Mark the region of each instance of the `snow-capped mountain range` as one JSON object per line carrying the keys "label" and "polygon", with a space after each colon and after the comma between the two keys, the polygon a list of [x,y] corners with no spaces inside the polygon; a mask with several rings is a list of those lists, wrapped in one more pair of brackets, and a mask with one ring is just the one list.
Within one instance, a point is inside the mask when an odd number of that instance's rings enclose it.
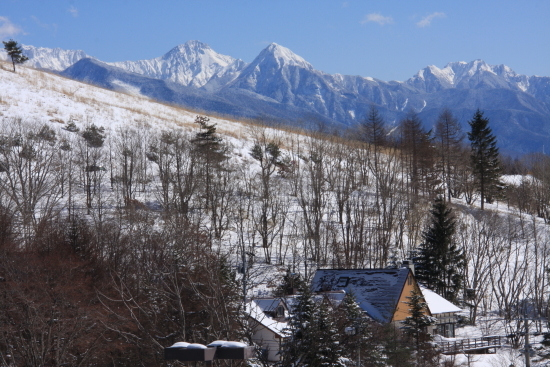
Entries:
{"label": "snow-capped mountain range", "polygon": [[160,57],[149,60],[130,61],[110,63],[112,65],[128,71],[159,79],[171,81],[183,85],[199,88],[203,87],[208,90],[215,90],[235,79],[246,65],[244,61],[228,56],[217,53],[204,43],[197,41],[191,41],[177,46],[164,55]]}
{"label": "snow-capped mountain range", "polygon": [[[25,64],[39,69],[43,69],[60,72],[64,70],[75,63],[84,58],[94,58],[88,55],[82,50],[65,50],[58,48],[52,48],[37,47],[29,45],[22,45],[23,54],[29,58],[29,61]],[[0,49],[0,59],[6,60],[7,56],[4,49]]]}
{"label": "snow-capped mountain range", "polygon": [[521,153],[540,150],[550,137],[550,77],[519,75],[506,65],[490,65],[481,60],[467,62],[451,62],[444,67],[428,66],[406,81],[384,81],[370,77],[330,74],[314,69],[312,65],[289,49],[274,43],[265,48],[250,64],[238,59],[217,53],[207,45],[198,41],[190,41],[174,48],[162,56],[149,60],[104,63],[90,58],[82,51],[72,51],[24,46],[25,54],[30,58],[29,65],[61,72],[65,76],[110,88],[140,94],[167,102],[182,104],[187,107],[242,117],[313,121],[311,126],[323,124],[340,128],[344,125],[353,126],[363,119],[371,105],[375,103],[389,124],[394,124],[411,110],[417,111],[427,127],[432,127],[442,108],[449,107],[467,129],[467,122],[478,107],[490,118],[501,147],[511,153]]}

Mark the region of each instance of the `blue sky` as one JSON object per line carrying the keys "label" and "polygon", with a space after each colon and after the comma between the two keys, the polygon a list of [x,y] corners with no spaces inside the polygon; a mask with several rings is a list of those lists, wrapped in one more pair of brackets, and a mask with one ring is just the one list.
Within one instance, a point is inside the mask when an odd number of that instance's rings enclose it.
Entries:
{"label": "blue sky", "polygon": [[199,40],[210,45],[215,51],[251,62],[269,43],[274,42],[287,47],[310,62],[315,68],[326,72],[376,77],[383,80],[405,80],[427,65],[442,67],[449,62],[482,59],[491,64],[506,64],[520,74],[550,76],[550,0],[500,1],[479,0],[441,1],[404,0],[400,1],[348,0],[335,1],[325,0],[125,0],[0,0],[0,39],[12,38],[24,44],[67,49],[80,49],[104,61],[117,61],[147,59],[162,55],[175,46],[190,40]]}

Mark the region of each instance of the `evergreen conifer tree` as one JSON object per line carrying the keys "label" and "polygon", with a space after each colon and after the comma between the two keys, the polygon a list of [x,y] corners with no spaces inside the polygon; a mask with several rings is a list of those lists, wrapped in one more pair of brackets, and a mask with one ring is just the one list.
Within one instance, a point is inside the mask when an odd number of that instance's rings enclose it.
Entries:
{"label": "evergreen conifer tree", "polygon": [[292,314],[287,325],[286,332],[288,337],[282,346],[282,354],[281,367],[291,367],[301,365],[307,365],[311,362],[312,358],[311,354],[314,349],[315,320],[317,311],[317,307],[315,303],[310,288],[306,286],[301,289],[301,293],[296,300],[297,301],[292,310]]}
{"label": "evergreen conifer tree", "polygon": [[373,323],[365,314],[357,303],[354,293],[349,291],[345,296],[340,305],[338,311],[338,325],[343,354],[350,359],[356,361],[357,365],[373,367],[384,365],[384,358],[380,352],[381,346],[381,340],[377,339],[373,331],[374,327]]}
{"label": "evergreen conifer tree", "polygon": [[218,163],[226,159],[224,148],[222,145],[222,140],[217,133],[216,124],[209,124],[210,120],[207,116],[196,116],[195,123],[199,124],[200,131],[196,133],[195,138],[193,142],[197,151],[206,158],[214,163]]}
{"label": "evergreen conifer tree", "polygon": [[15,73],[15,64],[21,64],[28,60],[28,57],[27,57],[22,54],[22,50],[20,46],[18,46],[17,42],[12,39],[8,41],[3,41],[5,51],[6,51],[7,55],[11,58],[13,66],[13,70]]}
{"label": "evergreen conifer tree", "polygon": [[485,118],[482,112],[478,109],[469,123],[471,128],[471,132],[468,132],[468,137],[471,143],[471,158],[472,170],[476,180],[477,191],[480,193],[481,203],[481,209],[484,210],[484,202],[490,203],[496,198],[502,195],[504,185],[500,180],[501,169],[499,159],[499,151],[496,145],[496,139],[488,125],[490,120]]}
{"label": "evergreen conifer tree", "polygon": [[451,210],[443,199],[440,197],[436,199],[431,212],[431,220],[428,228],[423,234],[423,242],[420,247],[418,256],[414,259],[416,271],[416,279],[428,287],[451,301],[455,301],[458,292],[461,288],[463,283],[463,272],[465,265],[465,261],[463,252],[456,243],[454,236],[456,229],[456,221]]}
{"label": "evergreen conifer tree", "polygon": [[383,366],[389,366],[410,367],[417,366],[412,357],[412,349],[409,343],[403,340],[403,336],[400,329],[396,329],[393,324],[388,324],[381,327],[382,334],[380,335],[381,351],[384,356],[384,362]]}
{"label": "evergreen conifer tree", "polygon": [[312,365],[322,367],[343,367],[345,366],[342,360],[343,355],[342,347],[339,341],[339,335],[333,315],[329,310],[329,305],[324,301],[319,307],[316,316],[315,328],[316,330],[314,343],[316,347],[311,350],[310,366]]}
{"label": "evergreen conifer tree", "polygon": [[430,336],[427,332],[427,327],[435,323],[435,318],[427,314],[428,307],[421,292],[417,289],[413,289],[410,296],[406,298],[410,300],[406,303],[409,307],[410,315],[402,323],[402,328],[405,333],[413,338],[418,348],[422,342],[430,341]]}

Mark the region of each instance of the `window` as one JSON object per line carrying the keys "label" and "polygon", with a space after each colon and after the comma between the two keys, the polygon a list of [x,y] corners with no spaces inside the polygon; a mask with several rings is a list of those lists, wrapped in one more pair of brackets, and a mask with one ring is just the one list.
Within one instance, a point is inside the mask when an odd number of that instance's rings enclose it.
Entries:
{"label": "window", "polygon": [[284,317],[285,315],[285,310],[283,306],[278,306],[277,309],[276,313],[277,317]]}
{"label": "window", "polygon": [[337,282],[336,287],[346,287],[348,285],[350,277],[340,277]]}
{"label": "window", "polygon": [[455,336],[455,326],[452,322],[447,324],[439,324],[435,326],[437,326],[436,333],[444,337],[449,338],[454,338]]}

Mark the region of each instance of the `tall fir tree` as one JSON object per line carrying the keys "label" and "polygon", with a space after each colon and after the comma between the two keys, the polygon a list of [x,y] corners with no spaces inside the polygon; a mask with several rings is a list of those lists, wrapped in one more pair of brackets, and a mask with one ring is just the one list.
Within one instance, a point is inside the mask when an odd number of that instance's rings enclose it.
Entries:
{"label": "tall fir tree", "polygon": [[410,296],[405,297],[410,301],[404,302],[409,306],[410,315],[402,323],[402,330],[408,335],[414,339],[417,349],[420,348],[421,344],[430,340],[431,340],[430,336],[427,330],[428,326],[435,324],[436,319],[428,314],[428,306],[421,292],[417,289],[412,289]]}
{"label": "tall fir tree", "polygon": [[317,311],[317,307],[315,303],[309,287],[305,286],[301,289],[300,295],[296,299],[297,303],[293,308],[291,316],[285,330],[288,336],[282,346],[282,359],[280,363],[280,367],[291,367],[303,365],[307,365],[311,362],[312,358],[311,354],[314,349],[315,320]]}
{"label": "tall fir tree", "polygon": [[439,196],[434,203],[431,212],[431,220],[428,228],[423,233],[423,242],[420,246],[417,257],[414,259],[416,271],[415,274],[418,281],[423,283],[429,288],[442,295],[450,301],[455,301],[458,293],[462,286],[464,277],[465,259],[462,249],[458,246],[455,240],[456,221],[451,209],[443,199]]}
{"label": "tall fir tree", "polygon": [[488,125],[490,120],[484,117],[483,113],[478,109],[469,123],[471,130],[467,135],[471,143],[471,158],[472,172],[476,179],[477,190],[480,194],[481,204],[481,210],[484,210],[484,202],[490,203],[495,199],[501,196],[504,189],[504,185],[500,180],[500,176],[501,170],[499,158],[499,151],[497,145],[496,138],[493,134],[491,129]]}
{"label": "tall fir tree", "polygon": [[384,366],[384,357],[381,352],[382,341],[378,339],[379,335],[375,335],[375,324],[365,314],[356,301],[355,295],[351,291],[344,296],[344,298],[337,311],[337,321],[343,353],[346,357],[354,361],[356,365],[372,367]]}
{"label": "tall fir tree", "polygon": [[321,303],[316,314],[315,327],[315,338],[314,343],[315,347],[312,351],[311,356],[311,361],[307,364],[311,366],[328,367],[345,367],[343,360],[343,353],[342,346],[339,340],[339,336],[333,314],[331,311],[327,301]]}

